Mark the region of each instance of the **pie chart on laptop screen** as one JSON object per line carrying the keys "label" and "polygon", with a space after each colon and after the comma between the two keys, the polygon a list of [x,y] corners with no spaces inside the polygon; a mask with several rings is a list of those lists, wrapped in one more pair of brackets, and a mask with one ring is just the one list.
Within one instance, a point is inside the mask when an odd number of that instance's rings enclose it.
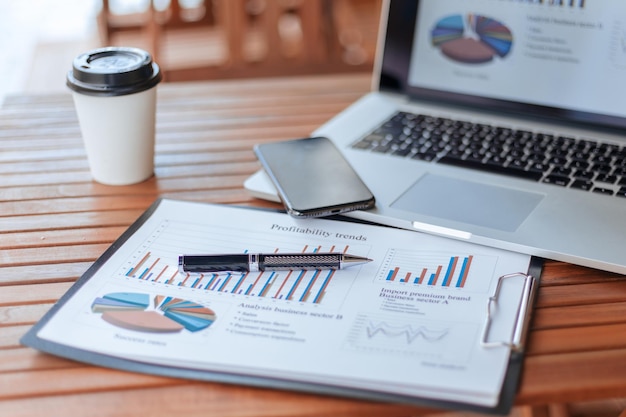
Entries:
{"label": "pie chart on laptop screen", "polygon": [[496,57],[503,58],[509,54],[513,45],[513,37],[511,32],[503,23],[491,18],[475,14],[455,14],[440,19],[435,25],[431,32],[432,45],[439,49],[444,56],[453,61],[464,64],[480,64],[493,61]]}

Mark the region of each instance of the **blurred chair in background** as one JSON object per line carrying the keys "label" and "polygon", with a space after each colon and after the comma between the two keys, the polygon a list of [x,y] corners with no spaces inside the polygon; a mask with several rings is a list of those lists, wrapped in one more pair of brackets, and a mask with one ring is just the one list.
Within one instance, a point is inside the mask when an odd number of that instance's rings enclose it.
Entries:
{"label": "blurred chair in background", "polygon": [[224,78],[277,76],[372,70],[381,0],[144,0],[143,8],[131,13],[119,13],[115,11],[116,0],[104,0],[98,20],[102,45],[121,45],[141,47],[151,52],[163,70],[166,81],[183,81]]}

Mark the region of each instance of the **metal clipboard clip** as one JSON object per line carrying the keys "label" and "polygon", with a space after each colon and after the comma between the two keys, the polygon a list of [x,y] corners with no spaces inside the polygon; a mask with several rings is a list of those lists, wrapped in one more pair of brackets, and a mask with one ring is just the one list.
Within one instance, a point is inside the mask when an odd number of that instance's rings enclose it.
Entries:
{"label": "metal clipboard clip", "polygon": [[[523,345],[532,313],[531,309],[537,288],[535,280],[532,276],[524,273],[513,273],[499,277],[497,285],[493,295],[489,299],[487,305],[487,317],[483,331],[481,345],[487,348],[500,347],[505,346],[516,352],[523,350]],[[516,317],[512,334],[510,341],[488,341],[489,334],[493,318],[493,308],[498,302],[498,298],[504,281],[516,277],[524,277],[524,282],[523,293],[516,313]]]}

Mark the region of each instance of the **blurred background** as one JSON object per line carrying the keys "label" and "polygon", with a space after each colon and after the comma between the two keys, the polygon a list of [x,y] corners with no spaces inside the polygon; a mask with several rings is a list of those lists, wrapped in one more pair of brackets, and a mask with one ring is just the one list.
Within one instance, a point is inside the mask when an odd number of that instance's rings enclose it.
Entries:
{"label": "blurred background", "polygon": [[8,94],[19,92],[52,92],[65,91],[65,74],[71,67],[72,59],[79,53],[98,47],[112,45],[136,46],[150,51],[164,72],[166,82],[249,77],[264,77],[371,70],[374,56],[381,0],[34,0],[22,1],[0,0],[0,50],[3,58],[0,63],[0,100]]}

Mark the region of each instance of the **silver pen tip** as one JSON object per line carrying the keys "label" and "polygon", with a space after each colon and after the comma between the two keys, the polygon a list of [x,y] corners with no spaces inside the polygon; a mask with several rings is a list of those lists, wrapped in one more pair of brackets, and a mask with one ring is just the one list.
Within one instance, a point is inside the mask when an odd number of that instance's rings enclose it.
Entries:
{"label": "silver pen tip", "polygon": [[344,263],[365,263],[373,261],[373,260],[368,258],[359,256],[351,255],[344,255],[342,259],[343,264]]}

